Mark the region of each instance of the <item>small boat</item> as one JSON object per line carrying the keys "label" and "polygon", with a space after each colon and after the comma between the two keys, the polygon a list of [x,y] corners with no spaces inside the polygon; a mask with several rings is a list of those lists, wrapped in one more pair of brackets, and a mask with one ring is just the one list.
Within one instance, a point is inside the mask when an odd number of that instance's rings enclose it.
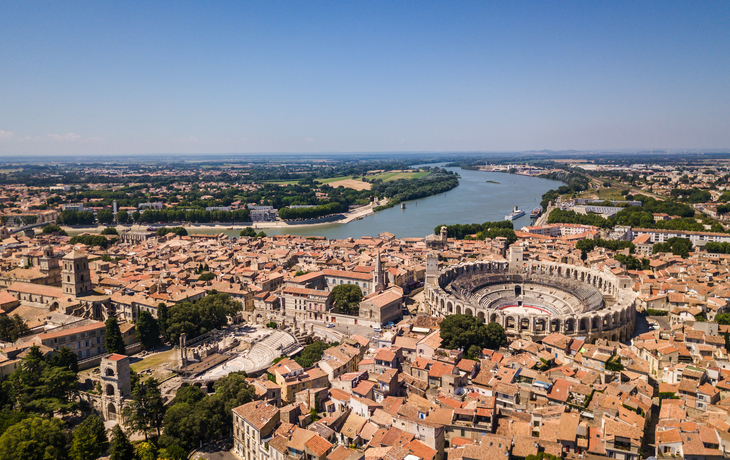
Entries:
{"label": "small boat", "polygon": [[542,208],[543,207],[539,206],[533,209],[530,215],[531,218],[539,218],[542,213]]}
{"label": "small boat", "polygon": [[505,220],[509,220],[511,221],[525,215],[524,211],[517,208],[519,207],[515,206],[513,212],[505,216]]}

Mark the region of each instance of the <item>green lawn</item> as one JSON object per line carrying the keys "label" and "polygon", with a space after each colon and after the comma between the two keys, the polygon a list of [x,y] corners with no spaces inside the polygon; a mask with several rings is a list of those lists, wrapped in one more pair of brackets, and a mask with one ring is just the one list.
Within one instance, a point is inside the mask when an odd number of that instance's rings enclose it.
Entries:
{"label": "green lawn", "polygon": [[354,177],[352,176],[341,176],[339,177],[328,178],[322,179],[317,179],[314,181],[321,183],[325,183],[325,184],[339,181],[344,180],[352,179]]}
{"label": "green lawn", "polygon": [[[136,362],[130,365],[131,369],[138,373],[145,369],[149,368],[153,370],[153,375],[151,376],[160,380],[166,377],[171,373],[165,367],[172,367],[173,363],[169,361],[173,360],[175,351],[171,349],[167,351],[155,354],[144,359]],[[148,378],[146,376],[142,378]]]}
{"label": "green lawn", "polygon": [[288,180],[284,181],[265,181],[263,182],[269,184],[282,185],[290,185],[297,184],[301,181],[299,180]]}

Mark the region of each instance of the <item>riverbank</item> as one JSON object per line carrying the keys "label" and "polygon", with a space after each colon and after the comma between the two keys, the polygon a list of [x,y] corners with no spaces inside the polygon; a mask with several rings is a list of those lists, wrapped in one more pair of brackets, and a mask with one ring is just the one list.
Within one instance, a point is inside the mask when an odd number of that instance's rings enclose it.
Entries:
{"label": "riverbank", "polygon": [[99,233],[107,227],[111,227],[116,228],[118,232],[129,231],[145,231],[150,227],[183,227],[190,234],[196,233],[197,230],[242,230],[246,228],[253,228],[258,230],[275,229],[288,229],[286,228],[298,229],[335,224],[346,224],[375,214],[374,207],[385,205],[388,201],[387,198],[382,200],[356,209],[347,213],[343,214],[343,218],[337,220],[298,224],[281,221],[272,222],[234,223],[211,223],[189,224],[181,225],[173,223],[166,224],[154,223],[135,225],[126,225],[120,224],[76,227],[62,226],[63,229],[72,236],[87,232],[94,233]]}

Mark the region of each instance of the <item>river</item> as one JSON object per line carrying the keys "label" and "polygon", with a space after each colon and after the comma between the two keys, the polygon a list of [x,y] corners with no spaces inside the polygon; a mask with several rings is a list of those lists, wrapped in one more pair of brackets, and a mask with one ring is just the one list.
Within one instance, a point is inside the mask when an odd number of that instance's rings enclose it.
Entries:
{"label": "river", "polygon": [[[401,209],[399,205],[364,218],[345,224],[326,224],[302,227],[263,229],[268,235],[283,234],[310,236],[322,236],[332,239],[341,239],[349,237],[374,236],[386,231],[394,234],[398,237],[422,237],[433,232],[436,225],[443,224],[465,224],[504,220],[504,216],[512,211],[513,206],[518,206],[527,213],[513,222],[516,230],[531,223],[529,215],[533,208],[539,205],[542,195],[547,191],[564,185],[560,182],[546,179],[494,172],[463,170],[459,168],[445,168],[460,174],[460,185],[448,192],[412,201],[406,202],[406,209]],[[191,231],[195,233],[215,233],[221,231],[201,228]],[[223,230],[228,236],[238,236],[239,230]],[[443,166],[443,164],[432,165],[428,166]],[[490,183],[486,181],[494,181],[499,183]]]}

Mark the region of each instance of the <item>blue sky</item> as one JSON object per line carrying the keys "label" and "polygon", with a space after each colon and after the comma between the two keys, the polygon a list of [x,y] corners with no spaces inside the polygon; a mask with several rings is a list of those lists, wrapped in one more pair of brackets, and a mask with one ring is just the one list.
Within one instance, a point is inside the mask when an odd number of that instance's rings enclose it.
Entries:
{"label": "blue sky", "polygon": [[0,2],[0,155],[288,152],[463,151],[514,151],[548,149],[730,148],[730,2],[388,2],[32,2]]}

